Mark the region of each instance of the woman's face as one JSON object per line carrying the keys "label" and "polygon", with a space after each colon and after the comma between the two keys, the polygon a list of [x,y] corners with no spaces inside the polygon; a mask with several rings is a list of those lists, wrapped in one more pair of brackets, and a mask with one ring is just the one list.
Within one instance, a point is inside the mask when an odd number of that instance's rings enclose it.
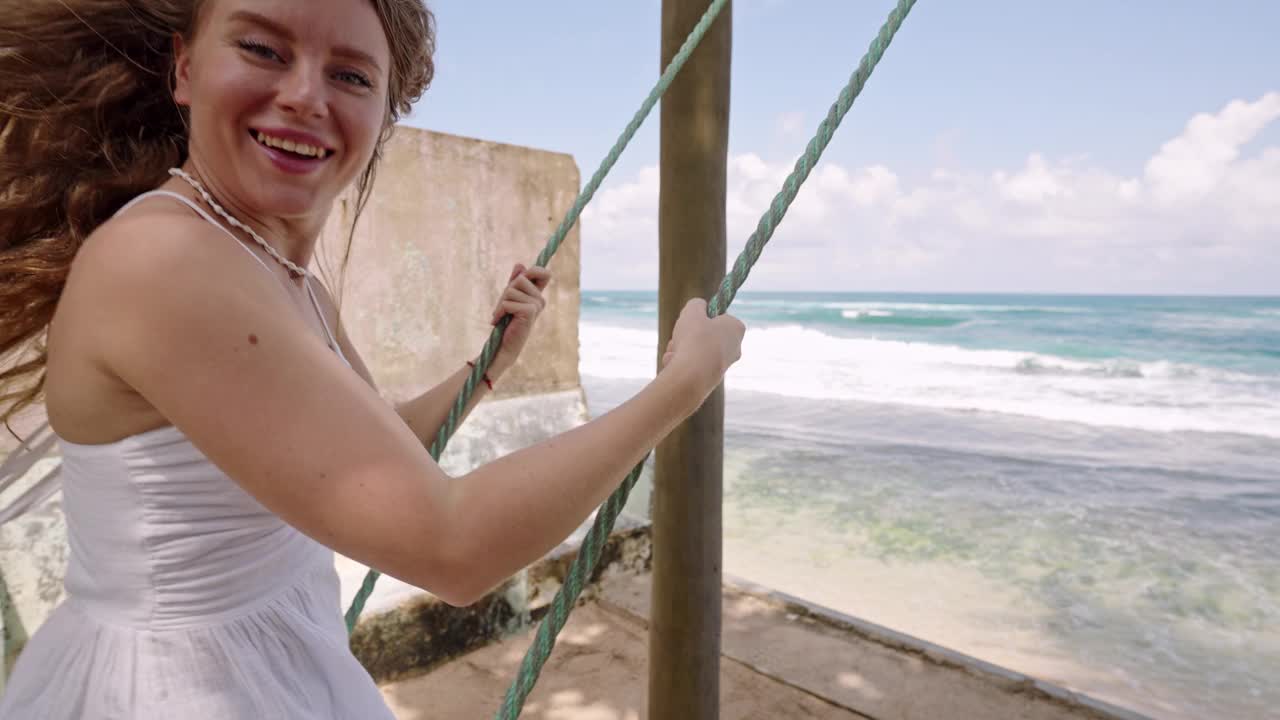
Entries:
{"label": "woman's face", "polygon": [[317,218],[326,214],[334,198],[366,169],[387,116],[390,49],[377,14],[369,0],[207,0],[190,44],[177,41],[175,99],[190,110],[189,150],[216,193],[248,212],[283,218]]}

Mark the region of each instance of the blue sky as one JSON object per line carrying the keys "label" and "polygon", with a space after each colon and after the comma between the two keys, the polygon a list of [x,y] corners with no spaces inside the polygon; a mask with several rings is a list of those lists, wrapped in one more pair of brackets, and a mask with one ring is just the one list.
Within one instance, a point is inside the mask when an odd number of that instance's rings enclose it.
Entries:
{"label": "blue sky", "polygon": [[[920,0],[843,125],[748,286],[752,289],[1089,292],[1280,293],[1280,43],[1280,2],[1017,2]],[[657,77],[661,4],[655,0],[531,3],[436,0],[439,40],[436,81],[407,123],[420,127],[572,154],[588,178]],[[890,0],[736,0],[730,144],[730,251],[735,253],[894,3]],[[656,178],[658,119],[656,111],[617,166],[583,219],[583,287],[599,289],[656,287]]]}

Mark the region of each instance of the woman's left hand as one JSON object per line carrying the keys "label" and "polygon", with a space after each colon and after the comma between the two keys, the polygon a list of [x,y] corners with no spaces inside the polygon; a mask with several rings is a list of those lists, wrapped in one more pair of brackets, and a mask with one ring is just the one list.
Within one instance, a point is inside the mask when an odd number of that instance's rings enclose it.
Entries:
{"label": "woman's left hand", "polygon": [[491,376],[501,375],[515,363],[531,334],[532,328],[537,318],[546,305],[542,292],[548,285],[552,276],[546,268],[538,267],[527,268],[522,264],[515,264],[507,286],[493,312],[492,324],[497,324],[505,314],[512,316],[490,368]]}

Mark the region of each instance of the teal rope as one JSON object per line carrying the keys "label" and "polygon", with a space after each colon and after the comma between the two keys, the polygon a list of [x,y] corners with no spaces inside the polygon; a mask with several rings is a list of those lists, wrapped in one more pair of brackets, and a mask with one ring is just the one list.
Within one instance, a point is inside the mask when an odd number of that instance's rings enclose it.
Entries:
{"label": "teal rope", "polygon": [[[722,315],[731,303],[806,179],[829,143],[835,131],[859,94],[916,0],[899,0],[854,73],[819,128],[747,242],[745,247],[708,307],[708,316]],[[600,551],[643,468],[643,459],[601,508],[565,581],[553,600],[547,616],[539,627],[534,641],[524,658],[516,678],[506,694],[503,705],[495,717],[499,720],[516,720],[554,646],[556,637],[564,625],[586,579],[590,577],[600,556]]]}
{"label": "teal rope", "polygon": [[[536,260],[534,266],[545,267],[558,249],[586,206],[652,109],[674,80],[726,4],[729,0],[714,0],[663,73],[652,90],[572,206]],[[477,385],[481,382],[501,344],[501,340],[512,316],[506,315],[492,332],[446,419],[429,450],[432,457],[438,461],[451,437],[455,432]],[[369,570],[345,616],[348,633],[352,631],[381,574],[375,570]]]}
{"label": "teal rope", "polygon": [[708,315],[714,317],[723,313],[729,306],[793,201],[802,185],[821,156],[841,122],[862,90],[916,0],[899,0],[846,85],[822,122],[767,211],[762,217],[716,295],[708,304]]}

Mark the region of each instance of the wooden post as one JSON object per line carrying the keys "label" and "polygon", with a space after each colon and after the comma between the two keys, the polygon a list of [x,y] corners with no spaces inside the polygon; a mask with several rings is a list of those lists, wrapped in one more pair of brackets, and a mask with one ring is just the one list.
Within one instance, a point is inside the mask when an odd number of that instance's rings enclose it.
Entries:
{"label": "wooden post", "polygon": [[[653,576],[649,663],[649,718],[711,720],[719,718],[719,665],[721,641],[723,432],[724,399],[722,390],[715,391],[698,413],[674,432],[657,448],[653,500]],[[731,4],[724,9],[661,102],[659,230],[660,252],[659,323],[659,362],[678,314],[690,297],[710,298],[721,282],[726,268],[726,185],[732,22]],[[710,0],[662,0],[661,68],[666,66],[710,4]]]}

